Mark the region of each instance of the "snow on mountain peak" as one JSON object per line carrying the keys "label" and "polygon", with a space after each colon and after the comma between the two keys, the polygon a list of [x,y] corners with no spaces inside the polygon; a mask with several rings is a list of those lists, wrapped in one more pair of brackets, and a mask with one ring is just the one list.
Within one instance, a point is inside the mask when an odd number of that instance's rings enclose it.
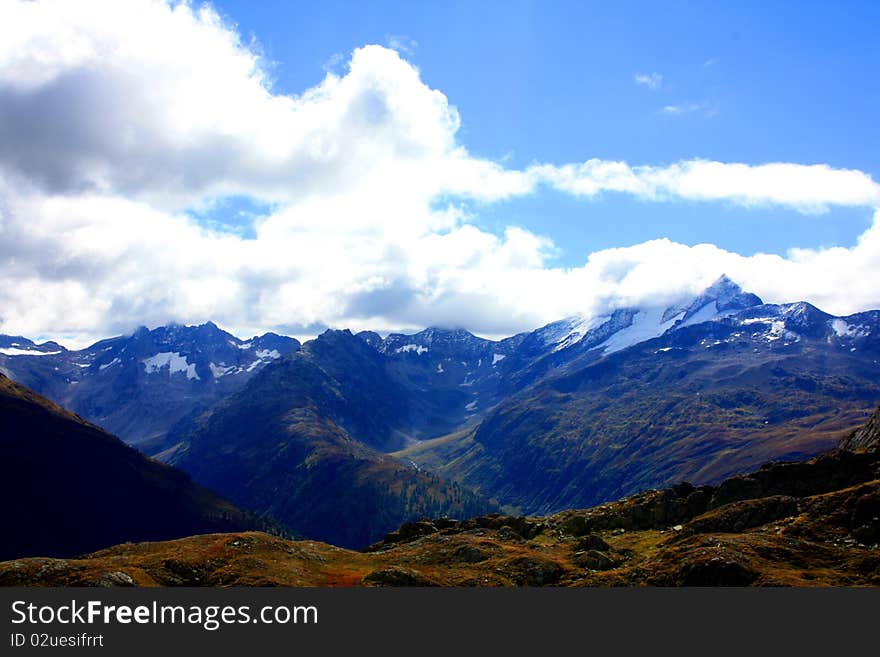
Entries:
{"label": "snow on mountain peak", "polygon": [[680,319],[681,313],[665,320],[666,312],[660,307],[649,308],[635,312],[630,324],[613,333],[609,338],[599,345],[603,347],[606,355],[626,348],[639,343],[662,335]]}
{"label": "snow on mountain peak", "polygon": [[635,308],[616,309],[613,313],[593,316],[575,315],[547,325],[536,332],[542,343],[556,352],[579,343],[586,348],[603,347],[606,355],[646,340],[658,337],[667,331],[720,318],[746,308],[761,305],[763,301],[754,294],[743,292],[740,286],[726,276],[722,276],[703,292],[687,303],[664,307],[648,303]]}
{"label": "snow on mountain peak", "polygon": [[537,331],[539,338],[545,346],[553,346],[553,351],[558,351],[574,344],[581,340],[592,330],[610,319],[608,315],[593,316],[579,315],[574,315],[547,325]]}
{"label": "snow on mountain peak", "polygon": [[[682,325],[688,325],[722,317],[747,308],[762,305],[763,301],[756,295],[744,292],[740,286],[725,275],[723,275],[699,295],[690,303],[684,315]],[[711,311],[704,310],[706,307],[715,304]],[[695,320],[697,315],[701,315],[699,320]]]}

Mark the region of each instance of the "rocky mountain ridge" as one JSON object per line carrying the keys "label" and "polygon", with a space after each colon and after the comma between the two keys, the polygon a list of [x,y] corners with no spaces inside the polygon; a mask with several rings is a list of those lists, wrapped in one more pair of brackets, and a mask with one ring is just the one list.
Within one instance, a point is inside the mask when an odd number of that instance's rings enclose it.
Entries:
{"label": "rocky mountain ridge", "polygon": [[189,414],[207,407],[237,390],[267,364],[299,349],[298,340],[270,333],[243,341],[209,322],[198,326],[169,325],[150,330],[143,326],[130,335],[102,340],[85,349],[72,351],[51,342],[38,345],[22,337],[0,336],[0,369],[10,377],[82,416],[149,453],[175,423]]}

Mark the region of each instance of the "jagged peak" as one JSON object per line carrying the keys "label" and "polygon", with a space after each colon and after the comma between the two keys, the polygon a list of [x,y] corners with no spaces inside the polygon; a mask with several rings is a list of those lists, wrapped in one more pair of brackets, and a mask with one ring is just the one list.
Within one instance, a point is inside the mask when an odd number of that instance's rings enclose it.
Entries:
{"label": "jagged peak", "polygon": [[432,326],[409,337],[417,338],[422,337],[431,340],[438,337],[446,337],[458,340],[463,339],[469,339],[476,338],[476,336],[464,328],[447,328]]}
{"label": "jagged peak", "polygon": [[356,337],[362,340],[367,344],[374,348],[374,349],[381,350],[383,340],[381,336],[374,331],[365,330],[357,333]]}
{"label": "jagged peak", "polygon": [[732,291],[736,293],[742,293],[743,291],[740,285],[738,284],[725,274],[723,274],[713,282],[706,290],[706,292],[717,291]]}
{"label": "jagged peak", "polygon": [[455,342],[464,341],[485,340],[462,328],[447,328],[431,326],[414,333],[392,333],[387,336],[384,341],[385,345],[396,343],[403,341],[412,342],[425,345],[430,345],[436,340]]}
{"label": "jagged peak", "polygon": [[785,317],[797,317],[815,313],[826,314],[815,306],[805,301],[800,301],[798,302],[782,304],[779,307]]}
{"label": "jagged peak", "polygon": [[350,329],[338,329],[328,328],[316,337],[317,340],[330,340],[338,338],[353,337]]}
{"label": "jagged peak", "polygon": [[744,292],[740,285],[735,282],[724,273],[700,294],[687,306],[683,320],[685,322],[696,315],[700,311],[709,304],[715,302],[715,314],[728,314],[732,311],[742,310],[764,304],[761,298],[751,292]]}

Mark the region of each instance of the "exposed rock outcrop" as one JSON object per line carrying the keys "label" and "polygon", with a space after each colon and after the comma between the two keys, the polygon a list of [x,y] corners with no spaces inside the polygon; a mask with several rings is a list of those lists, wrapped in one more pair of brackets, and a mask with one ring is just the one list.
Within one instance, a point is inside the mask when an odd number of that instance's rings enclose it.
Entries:
{"label": "exposed rock outcrop", "polygon": [[851,451],[876,451],[880,450],[880,408],[878,408],[865,425],[855,431],[841,442],[840,448]]}

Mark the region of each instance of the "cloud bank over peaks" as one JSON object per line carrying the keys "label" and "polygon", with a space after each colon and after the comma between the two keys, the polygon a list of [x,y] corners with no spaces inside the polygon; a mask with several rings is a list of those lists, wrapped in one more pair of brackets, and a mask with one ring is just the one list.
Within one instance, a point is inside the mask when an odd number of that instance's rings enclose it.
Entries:
{"label": "cloud bank over peaks", "polygon": [[[557,247],[550,238],[513,226],[492,234],[471,222],[481,205],[528,195],[545,186],[596,203],[606,194],[628,194],[650,202],[722,202],[746,206],[780,206],[815,215],[835,206],[880,207],[880,187],[865,172],[799,163],[746,164],[697,160],[648,166],[592,159],[579,163],[540,163],[518,170],[471,154],[459,140],[460,115],[444,94],[422,80],[419,70],[393,49],[370,44],[352,52],[343,73],[327,72],[321,83],[294,96],[275,91],[257,44],[248,43],[208,5],[142,0],[0,1],[0,278],[0,332],[73,337],[75,343],[140,326],[213,320],[241,335],[271,329],[301,335],[329,325],[388,330],[436,325],[461,326],[486,335],[507,335],[577,312],[598,312],[655,298],[678,298],[698,292],[724,272],[768,300],[808,299],[832,311],[847,312],[880,305],[878,219],[852,249],[799,250],[786,257],[767,255],[745,257],[708,244],[689,246],[661,240],[593,253],[580,268],[553,266]],[[197,220],[190,211],[238,195],[262,207],[246,239]]]}

